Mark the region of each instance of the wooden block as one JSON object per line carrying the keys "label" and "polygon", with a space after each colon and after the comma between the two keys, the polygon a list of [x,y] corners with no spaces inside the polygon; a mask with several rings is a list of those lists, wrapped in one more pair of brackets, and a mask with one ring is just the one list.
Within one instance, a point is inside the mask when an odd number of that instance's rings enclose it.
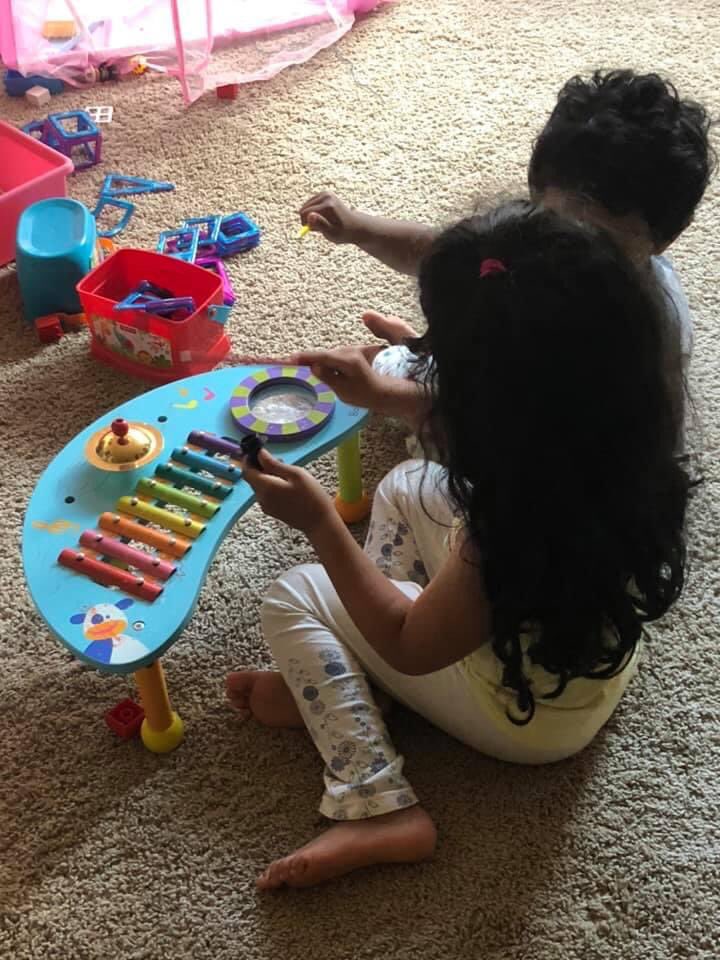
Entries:
{"label": "wooden block", "polygon": [[38,107],[45,105],[51,100],[51,95],[47,88],[39,86],[33,86],[25,92],[25,97],[33,106]]}
{"label": "wooden block", "polygon": [[44,23],[42,30],[43,37],[47,39],[70,39],[76,35],[76,23],[72,20],[49,20]]}

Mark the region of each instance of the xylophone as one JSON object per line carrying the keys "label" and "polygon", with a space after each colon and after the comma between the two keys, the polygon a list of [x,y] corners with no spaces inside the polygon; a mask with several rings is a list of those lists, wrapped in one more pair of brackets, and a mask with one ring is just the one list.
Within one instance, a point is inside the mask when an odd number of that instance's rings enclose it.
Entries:
{"label": "xylophone", "polygon": [[291,463],[304,464],[337,446],[340,491],[335,503],[346,522],[359,519],[368,511],[360,474],[359,431],[369,416],[366,411],[345,405],[305,367],[234,367],[171,382],[131,400],[87,427],[58,454],[42,475],[28,504],[23,533],[23,562],[31,597],[49,628],[75,656],[98,669],[117,674],[134,673],[145,712],[141,735],[146,747],[158,753],[174,749],[183,739],[183,723],[170,706],[160,658],[179,636],[191,615],[210,564],[228,530],[253,503],[254,493],[241,476],[242,436],[260,435],[274,454]]}

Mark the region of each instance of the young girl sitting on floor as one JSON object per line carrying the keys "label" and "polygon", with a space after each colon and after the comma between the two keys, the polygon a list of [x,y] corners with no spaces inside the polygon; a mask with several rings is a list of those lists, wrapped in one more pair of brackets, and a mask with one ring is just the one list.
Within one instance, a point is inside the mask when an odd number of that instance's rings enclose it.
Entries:
{"label": "young girl sitting on floor", "polygon": [[643,625],[662,616],[681,593],[688,477],[675,457],[682,415],[678,337],[665,319],[663,298],[650,278],[642,277],[609,236],[519,200],[482,217],[465,220],[438,236],[420,270],[420,295],[428,326],[423,348],[432,358],[428,388],[432,434],[445,464],[411,460],[393,469],[378,486],[364,551],[339,519],[325,490],[301,468],[289,467],[262,451],[259,471],[246,464],[245,474],[265,512],[306,533],[321,564],[300,566],[278,578],[262,607],[263,630],[280,672],[238,672],[228,676],[228,697],[241,712],[269,725],[306,726],[325,762],[325,790],[319,810],[335,824],[304,847],[270,865],[257,882],[261,888],[310,885],[374,863],[419,861],[433,854],[437,831],[406,778],[371,690],[372,683],[462,742],[497,759],[527,764],[556,762],[583,749],[610,717],[636,669]]}

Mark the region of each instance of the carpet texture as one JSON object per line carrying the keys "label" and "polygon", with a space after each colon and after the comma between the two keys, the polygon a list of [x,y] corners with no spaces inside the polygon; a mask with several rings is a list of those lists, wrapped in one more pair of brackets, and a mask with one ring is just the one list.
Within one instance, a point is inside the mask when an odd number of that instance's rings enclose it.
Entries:
{"label": "carpet texture", "polygon": [[[40,347],[22,324],[15,276],[6,270],[0,277],[2,499],[0,695],[0,956],[6,959],[230,960],[477,958],[484,960],[660,960],[717,957],[720,908],[718,465],[720,262],[717,184],[673,252],[697,322],[691,386],[697,402],[705,480],[691,511],[689,581],[680,605],[654,633],[638,677],[606,730],[582,756],[548,769],[518,769],[477,755],[399,709],[391,726],[415,787],[440,826],[440,846],[434,863],[360,873],[324,889],[260,896],[253,880],[265,863],[308,839],[317,830],[321,766],[308,740],[299,732],[273,732],[236,721],[223,702],[222,681],[229,668],[270,663],[258,627],[258,607],[267,585],[287,566],[311,558],[304,540],[252,509],[221,549],[187,630],[165,660],[173,702],[187,723],[187,741],[175,754],[160,758],[110,735],[102,712],[130,692],[129,683],[83,668],[49,637],[25,593],[19,551],[22,512],[35,480],[51,458],[88,422],[144,389],[142,384],[91,361],[84,334],[69,335],[57,346]],[[366,210],[442,223],[486,200],[522,191],[530,146],[565,78],[601,65],[660,70],[720,114],[720,25],[715,0],[560,3],[505,0],[403,0],[364,19],[341,44],[266,84],[246,88],[233,104],[208,97],[184,112],[176,86],[158,79],[102,86],[52,101],[57,110],[113,102],[116,120],[104,129],[106,164],[71,180],[71,194],[91,205],[106,171],[172,180],[176,192],[142,198],[121,242],[142,247],[187,216],[244,208],[265,230],[260,249],[230,261],[239,300],[229,325],[236,352],[272,353],[301,345],[332,345],[361,337],[360,314],[368,306],[419,319],[413,285],[351,249],[332,247],[316,236],[297,242],[297,206],[314,191],[329,188]],[[377,422],[366,434],[366,476],[370,488],[403,454],[401,434]],[[1,99],[1,115],[17,125],[33,117],[25,102]],[[332,457],[314,468],[330,487],[335,482]]]}

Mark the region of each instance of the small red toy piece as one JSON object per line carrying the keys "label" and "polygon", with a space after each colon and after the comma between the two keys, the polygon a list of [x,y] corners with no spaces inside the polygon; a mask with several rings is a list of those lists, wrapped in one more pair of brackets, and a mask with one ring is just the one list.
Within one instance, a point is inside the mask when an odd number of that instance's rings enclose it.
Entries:
{"label": "small red toy piece", "polygon": [[63,335],[63,328],[59,314],[49,314],[35,319],[35,327],[39,340],[44,343],[53,343],[59,341]]}
{"label": "small red toy piece", "polygon": [[227,85],[223,85],[216,88],[216,92],[217,98],[222,99],[233,100],[237,98],[239,89],[239,84],[229,84]]}
{"label": "small red toy piece", "polygon": [[145,716],[143,708],[131,699],[127,698],[120,702],[105,714],[106,723],[113,732],[123,739],[131,739],[137,735],[143,722]]}

